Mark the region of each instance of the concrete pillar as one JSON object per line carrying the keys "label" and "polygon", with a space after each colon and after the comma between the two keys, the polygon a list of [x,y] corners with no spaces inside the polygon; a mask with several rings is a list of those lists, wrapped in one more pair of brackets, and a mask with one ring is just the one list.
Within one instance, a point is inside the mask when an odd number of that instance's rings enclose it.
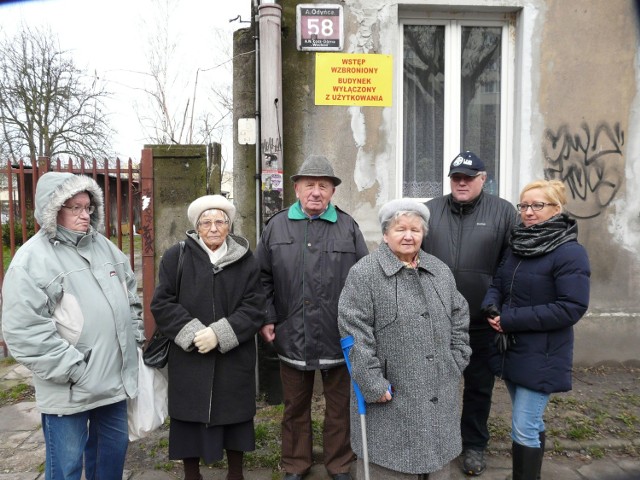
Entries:
{"label": "concrete pillar", "polygon": [[205,145],[145,145],[145,148],[151,148],[153,152],[154,202],[154,227],[155,273],[157,278],[157,269],[161,257],[165,250],[179,241],[184,239],[186,231],[193,228],[187,217],[187,208],[192,201],[201,196],[207,194],[207,153]]}

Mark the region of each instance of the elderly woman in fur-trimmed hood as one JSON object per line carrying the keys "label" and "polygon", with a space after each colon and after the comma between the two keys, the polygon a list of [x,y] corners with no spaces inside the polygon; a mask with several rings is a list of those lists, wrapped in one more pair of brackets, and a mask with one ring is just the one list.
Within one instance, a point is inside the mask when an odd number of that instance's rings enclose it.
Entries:
{"label": "elderly woman in fur-trimmed hood", "polygon": [[14,358],[32,371],[37,405],[41,412],[46,449],[45,478],[80,478],[84,466],[86,478],[121,478],[128,444],[126,399],[136,396],[138,367],[136,347],[144,341],[141,308],[135,278],[126,256],[99,232],[103,227],[103,194],[97,183],[90,177],[58,172],[48,172],[37,182],[34,217],[42,228],[18,250],[4,278],[2,324],[4,338]]}
{"label": "elderly woman in fur-trimmed hood", "polygon": [[184,241],[169,248],[163,256],[159,270],[159,281],[150,307],[159,330],[171,340],[168,363],[169,383],[169,414],[171,418],[169,442],[169,458],[183,460],[186,480],[201,479],[199,468],[201,458],[207,464],[221,460],[226,449],[229,470],[227,480],[239,480],[243,478],[242,470],[243,452],[255,449],[253,418],[255,414],[255,349],[254,336],[262,325],[265,312],[265,298],[259,279],[258,265],[245,238],[230,233],[235,214],[234,205],[221,195],[207,195],[192,201],[186,213],[195,229],[188,231]]}
{"label": "elderly woman in fur-trimmed hood", "polygon": [[[384,238],[378,249],[360,260],[350,271],[339,301],[339,327],[341,336],[354,336],[354,345],[350,352],[353,379],[358,384],[367,404],[366,420],[371,479],[415,479],[429,473],[429,479],[449,479],[449,462],[461,452],[459,386],[462,373],[470,357],[468,334],[469,319],[467,302],[457,290],[451,271],[444,263],[420,249],[422,239],[427,231],[429,211],[424,205],[411,200],[402,199],[389,202],[380,209],[379,218]],[[359,457],[358,478],[363,478],[362,444],[356,400],[352,394],[351,417],[352,447]]]}

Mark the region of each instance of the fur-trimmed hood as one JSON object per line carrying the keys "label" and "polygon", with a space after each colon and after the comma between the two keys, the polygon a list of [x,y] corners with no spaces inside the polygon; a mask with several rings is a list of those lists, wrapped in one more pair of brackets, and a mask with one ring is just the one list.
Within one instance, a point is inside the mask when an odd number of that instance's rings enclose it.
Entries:
{"label": "fur-trimmed hood", "polygon": [[95,206],[95,210],[91,215],[90,223],[93,228],[101,233],[104,229],[104,217],[103,194],[102,190],[99,186],[91,177],[63,172],[47,172],[39,180],[36,187],[35,209],[34,217],[49,238],[55,237],[57,229],[57,216],[62,205],[70,198],[78,193],[86,191],[91,196],[91,203]]}

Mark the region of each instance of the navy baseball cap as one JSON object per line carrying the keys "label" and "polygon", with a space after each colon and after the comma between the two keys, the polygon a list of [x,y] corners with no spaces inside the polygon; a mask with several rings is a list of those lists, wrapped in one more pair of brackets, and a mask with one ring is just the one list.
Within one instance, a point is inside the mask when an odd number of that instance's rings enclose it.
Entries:
{"label": "navy baseball cap", "polygon": [[474,177],[486,170],[484,164],[480,158],[470,151],[466,151],[457,155],[452,162],[450,166],[449,176],[456,173],[461,173],[465,175]]}

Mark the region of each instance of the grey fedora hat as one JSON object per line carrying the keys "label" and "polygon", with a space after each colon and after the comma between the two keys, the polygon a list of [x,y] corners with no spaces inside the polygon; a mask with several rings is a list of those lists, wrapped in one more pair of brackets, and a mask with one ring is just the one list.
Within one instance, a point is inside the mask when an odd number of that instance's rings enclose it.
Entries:
{"label": "grey fedora hat", "polygon": [[331,179],[336,187],[341,183],[341,179],[335,176],[331,165],[326,157],[319,155],[310,155],[302,164],[297,174],[291,176],[291,180],[295,182],[302,177],[326,177]]}

